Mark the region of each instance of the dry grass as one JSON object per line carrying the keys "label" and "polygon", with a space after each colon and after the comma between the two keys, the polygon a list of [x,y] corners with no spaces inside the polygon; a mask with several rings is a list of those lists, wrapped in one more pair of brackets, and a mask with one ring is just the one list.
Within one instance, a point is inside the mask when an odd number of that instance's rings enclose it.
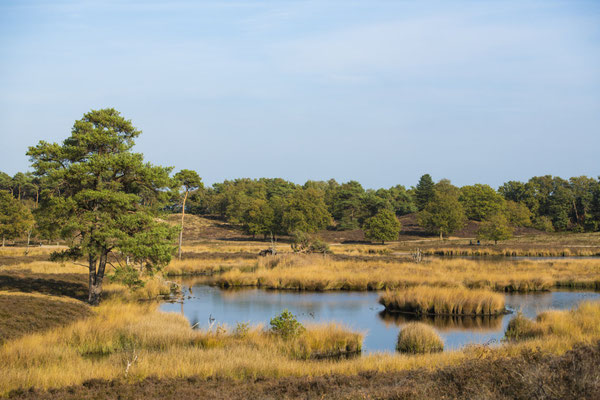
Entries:
{"label": "dry grass", "polygon": [[173,260],[162,270],[166,275],[171,276],[202,275],[209,275],[226,272],[234,269],[241,270],[248,270],[256,267],[257,261],[253,259],[233,258],[223,258],[197,259],[191,258],[193,259]]}
{"label": "dry grass", "polygon": [[205,282],[223,287],[233,287],[252,286],[273,289],[310,290],[392,290],[421,285],[444,287],[465,287],[475,289],[489,289],[499,291],[537,291],[548,290],[555,286],[590,288],[600,288],[600,260],[593,259],[573,260],[553,260],[500,262],[459,259],[442,260],[438,259],[417,264],[409,262],[370,260],[366,261],[336,260],[318,255],[298,255],[290,254],[261,259],[255,269],[233,269],[220,275],[206,278]]}
{"label": "dry grass", "polygon": [[110,379],[119,378],[135,381],[151,376],[166,378],[193,376],[203,377],[218,376],[239,379],[265,377],[300,376],[319,376],[331,374],[353,375],[365,371],[397,371],[418,368],[436,369],[470,359],[486,357],[517,356],[525,349],[540,348],[547,352],[559,354],[569,349],[577,342],[590,342],[600,337],[600,303],[592,303],[572,312],[572,318],[580,327],[571,335],[569,331],[553,330],[542,338],[506,345],[493,349],[482,346],[474,346],[464,350],[422,355],[373,354],[348,360],[306,360],[308,354],[356,348],[357,335],[338,327],[326,326],[308,327],[305,336],[289,342],[258,328],[253,328],[242,334],[222,327],[212,331],[194,331],[182,315],[157,311],[155,304],[124,303],[110,300],[94,310],[94,316],[65,327],[41,334],[35,334],[7,342],[0,347],[0,358],[3,368],[0,377],[0,395],[16,388],[47,388],[78,384],[90,379]]}
{"label": "dry grass", "polygon": [[49,256],[53,252],[63,250],[67,248],[66,246],[30,246],[29,248],[21,246],[17,247],[0,247],[0,257],[7,257],[30,256]]}
{"label": "dry grass", "polygon": [[88,271],[87,266],[81,264],[69,262],[60,263],[47,261],[36,261],[34,262],[26,262],[8,266],[2,269],[2,271],[13,271],[22,273],[55,275],[60,274],[78,274],[87,275]]}
{"label": "dry grass", "polygon": [[108,283],[104,285],[103,298],[108,299],[116,299],[124,301],[129,301],[150,300],[161,299],[169,297],[173,294],[177,293],[178,289],[177,285],[164,279],[159,275],[144,279],[144,286],[131,291],[127,286],[117,283]]}
{"label": "dry grass", "polygon": [[600,256],[600,247],[550,247],[524,248],[504,247],[470,246],[466,247],[435,248],[423,249],[423,254],[427,255],[450,256],[502,256],[513,257],[517,256],[530,257],[576,257]]}
{"label": "dry grass", "polygon": [[435,353],[443,351],[444,345],[442,340],[433,328],[426,324],[417,322],[412,322],[403,327],[398,336],[396,348],[399,352],[403,353],[418,354]]}
{"label": "dry grass", "polygon": [[497,315],[505,312],[505,304],[503,295],[486,290],[472,290],[464,288],[437,288],[425,286],[419,286],[408,289],[385,293],[379,299],[379,303],[385,306],[386,310],[392,312],[398,312],[413,313],[419,315],[426,314],[435,315]]}
{"label": "dry grass", "polygon": [[[238,253],[250,253],[258,255],[261,250],[269,248],[272,245],[268,242],[262,241],[226,242],[228,241],[209,241],[201,243],[197,243],[182,246],[183,253],[229,253],[233,254]],[[291,252],[292,250],[290,245],[286,243],[276,243],[275,246],[277,250],[283,252]]]}
{"label": "dry grass", "polygon": [[52,296],[34,293],[27,293],[0,291],[0,343],[25,335],[58,327],[91,315],[88,305],[80,301],[66,297]]}
{"label": "dry grass", "polygon": [[[307,359],[325,357],[360,351],[363,336],[333,324],[308,326],[306,331],[296,338],[286,340],[259,327],[250,328],[241,334],[236,330],[231,331],[226,327],[221,326],[211,331],[193,331],[183,315],[156,311],[156,304],[140,304],[109,301],[94,310],[94,316],[66,327],[43,334],[36,334],[5,343],[0,349],[0,358],[3,363],[3,373],[0,377],[0,393],[19,387],[52,387],[78,383],[91,378],[112,378],[124,376],[127,362],[137,358],[127,375],[139,378],[151,375],[172,376],[198,375],[207,376],[216,374],[238,377],[261,375],[276,376],[280,373],[297,374],[302,372]],[[336,363],[326,361],[309,363],[314,366],[319,365],[322,371]]]}
{"label": "dry grass", "polygon": [[575,309],[570,311],[558,310],[551,310],[540,313],[535,320],[531,320],[519,314],[510,321],[505,334],[506,339],[517,340],[546,337],[551,336],[569,338],[578,338],[582,341],[591,336],[600,336],[600,303],[596,302],[583,302]]}

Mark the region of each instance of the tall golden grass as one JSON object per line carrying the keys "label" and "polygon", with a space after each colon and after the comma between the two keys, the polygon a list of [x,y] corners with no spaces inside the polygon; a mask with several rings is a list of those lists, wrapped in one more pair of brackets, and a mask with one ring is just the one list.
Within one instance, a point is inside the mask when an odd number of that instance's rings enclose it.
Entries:
{"label": "tall golden grass", "polygon": [[570,311],[560,310],[551,310],[540,313],[533,321],[518,313],[509,323],[505,335],[507,339],[520,340],[541,337],[554,336],[568,338],[576,338],[583,341],[588,337],[593,337],[600,336],[600,303],[596,302],[583,302],[575,309]]}
{"label": "tall golden grass", "polygon": [[366,261],[346,260],[337,260],[319,255],[304,255],[289,254],[269,257],[259,261],[256,268],[244,270],[234,268],[222,274],[206,278],[205,282],[223,287],[236,287],[251,286],[275,289],[310,290],[391,290],[423,285],[442,287],[458,287],[462,286],[473,289],[489,289],[497,291],[539,291],[548,290],[556,286],[565,286],[585,288],[600,288],[600,260],[592,259],[562,260],[508,261],[504,262],[458,259],[437,259],[417,264],[412,262],[371,260]]}
{"label": "tall golden grass", "polygon": [[226,272],[234,269],[241,270],[249,270],[257,266],[257,262],[255,259],[233,258],[227,258],[195,259],[193,258],[180,260],[176,259],[172,260],[163,270],[164,274],[171,276],[200,275],[209,275]]}
{"label": "tall golden grass", "polygon": [[472,290],[460,287],[452,288],[437,288],[425,286],[420,286],[401,290],[384,293],[379,299],[380,304],[384,305],[387,311],[394,312],[404,312],[417,314],[460,315],[497,315],[505,312],[505,303],[503,295],[486,290]]}

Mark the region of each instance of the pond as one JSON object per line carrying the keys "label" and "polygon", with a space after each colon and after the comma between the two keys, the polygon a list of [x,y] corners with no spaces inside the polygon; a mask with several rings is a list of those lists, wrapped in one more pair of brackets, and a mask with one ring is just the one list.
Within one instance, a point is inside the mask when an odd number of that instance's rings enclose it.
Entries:
{"label": "pond", "polygon": [[[237,322],[248,322],[253,325],[261,324],[267,327],[271,318],[277,315],[287,308],[303,323],[337,322],[365,334],[363,352],[386,351],[394,351],[398,333],[402,325],[415,318],[407,315],[385,313],[383,307],[377,301],[379,296],[378,292],[320,292],[270,291],[259,289],[223,289],[202,285],[184,285],[186,298],[183,304],[177,303],[164,303],[161,307],[162,311],[183,312],[191,324],[203,328],[209,327],[209,318],[214,318],[216,324],[223,323],[233,328]],[[512,315],[505,315],[497,317],[473,318],[441,317],[423,319],[423,321],[432,325],[444,339],[445,349],[457,349],[469,344],[494,343],[502,339],[508,323]],[[528,317],[535,317],[539,312],[550,309],[571,309],[583,300],[600,300],[600,293],[594,292],[566,291],[555,291],[529,294],[506,294],[506,307],[513,311],[520,311]]]}

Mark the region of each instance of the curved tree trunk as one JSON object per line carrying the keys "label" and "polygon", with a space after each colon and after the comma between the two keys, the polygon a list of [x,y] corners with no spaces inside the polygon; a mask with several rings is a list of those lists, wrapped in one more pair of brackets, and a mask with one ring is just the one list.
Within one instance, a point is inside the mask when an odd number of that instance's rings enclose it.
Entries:
{"label": "curved tree trunk", "polygon": [[184,226],[185,206],[188,194],[188,191],[186,191],[185,194],[182,207],[181,228],[179,236],[178,257],[179,260],[181,260],[182,254],[182,250],[183,232]]}

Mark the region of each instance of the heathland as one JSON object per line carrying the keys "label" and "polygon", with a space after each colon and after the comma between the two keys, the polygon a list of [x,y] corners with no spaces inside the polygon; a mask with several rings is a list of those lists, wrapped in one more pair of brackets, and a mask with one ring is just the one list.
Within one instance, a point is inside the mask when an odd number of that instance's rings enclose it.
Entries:
{"label": "heathland", "polygon": [[[316,397],[359,397],[598,398],[600,387],[596,362],[600,336],[600,302],[583,302],[571,310],[545,312],[532,321],[516,314],[500,346],[475,345],[446,351],[434,328],[417,322],[398,332],[397,349],[406,353],[360,354],[364,335],[339,324],[302,325],[289,310],[277,310],[267,326],[253,326],[241,321],[235,326],[212,325],[198,330],[181,314],[160,312],[160,301],[185,299],[173,275],[195,275],[204,283],[225,288],[245,286],[292,290],[382,290],[381,301],[390,311],[465,317],[486,317],[503,312],[502,292],[548,291],[557,288],[599,289],[600,275],[600,180],[583,176],[566,179],[550,176],[534,177],[525,182],[508,181],[497,190],[484,184],[457,187],[444,178],[436,183],[425,173],[415,187],[366,190],[357,182],[309,181],[302,185],[280,179],[237,179],[204,187],[198,172],[154,165],[132,150],[141,131],[113,108],[90,111],[74,123],[69,136],[60,143],[39,142],[28,149],[32,173],[0,174],[0,323],[2,339],[0,346],[0,397],[80,397],[173,398],[177,396],[241,397],[231,386],[258,384],[253,390],[266,394],[270,385],[291,389],[273,390],[263,397],[289,397],[304,389]],[[500,262],[485,257],[505,257]]]}
{"label": "heathland", "polygon": [[[183,260],[175,260],[143,286],[132,290],[117,282],[106,284],[104,299],[97,308],[86,305],[87,269],[77,262],[51,263],[47,259],[52,247],[31,248],[25,256],[26,248],[7,248],[0,250],[0,302],[11,308],[11,314],[0,314],[7,335],[0,349],[0,358],[5,366],[0,382],[0,393],[16,398],[71,398],[101,393],[128,393],[125,398],[175,398],[177,394],[243,397],[243,392],[231,389],[239,385],[260,397],[296,397],[302,388],[317,385],[320,389],[306,389],[313,396],[351,397],[367,391],[382,398],[427,398],[452,394],[461,398],[484,387],[489,397],[513,397],[517,393],[532,396],[545,391],[570,397],[593,396],[600,388],[584,376],[598,376],[593,363],[600,347],[600,303],[583,303],[576,310],[544,313],[536,320],[519,324],[522,333],[498,347],[471,346],[461,350],[416,354],[369,354],[347,359],[329,356],[360,351],[362,334],[337,325],[306,326],[306,330],[291,338],[274,335],[267,326],[216,326],[208,330],[194,330],[183,316],[158,311],[158,300],[170,295],[173,288],[168,273],[207,274],[208,282],[228,281],[230,277],[273,273],[272,281],[293,282],[305,289],[369,289],[369,282],[397,282],[395,289],[411,286],[415,296],[428,296],[427,287],[440,286],[469,294],[470,287],[506,290],[524,287],[524,282],[546,282],[535,289],[550,289],[561,282],[591,288],[600,277],[597,259],[524,260],[497,262],[429,257],[417,263],[387,247],[366,245],[334,245],[329,256],[294,254],[287,243],[277,244],[280,256],[256,256],[266,243],[204,240],[184,247]],[[551,379],[554,370],[576,360],[579,370],[560,370],[563,384]],[[454,376],[456,386],[447,389],[446,373]],[[475,372],[480,369],[503,372],[498,374]],[[401,388],[391,383],[394,379],[404,382]],[[503,384],[501,379],[510,379],[514,386]],[[262,382],[250,389],[249,382]],[[534,377],[541,387],[530,383]],[[575,381],[577,389],[568,388]]]}

